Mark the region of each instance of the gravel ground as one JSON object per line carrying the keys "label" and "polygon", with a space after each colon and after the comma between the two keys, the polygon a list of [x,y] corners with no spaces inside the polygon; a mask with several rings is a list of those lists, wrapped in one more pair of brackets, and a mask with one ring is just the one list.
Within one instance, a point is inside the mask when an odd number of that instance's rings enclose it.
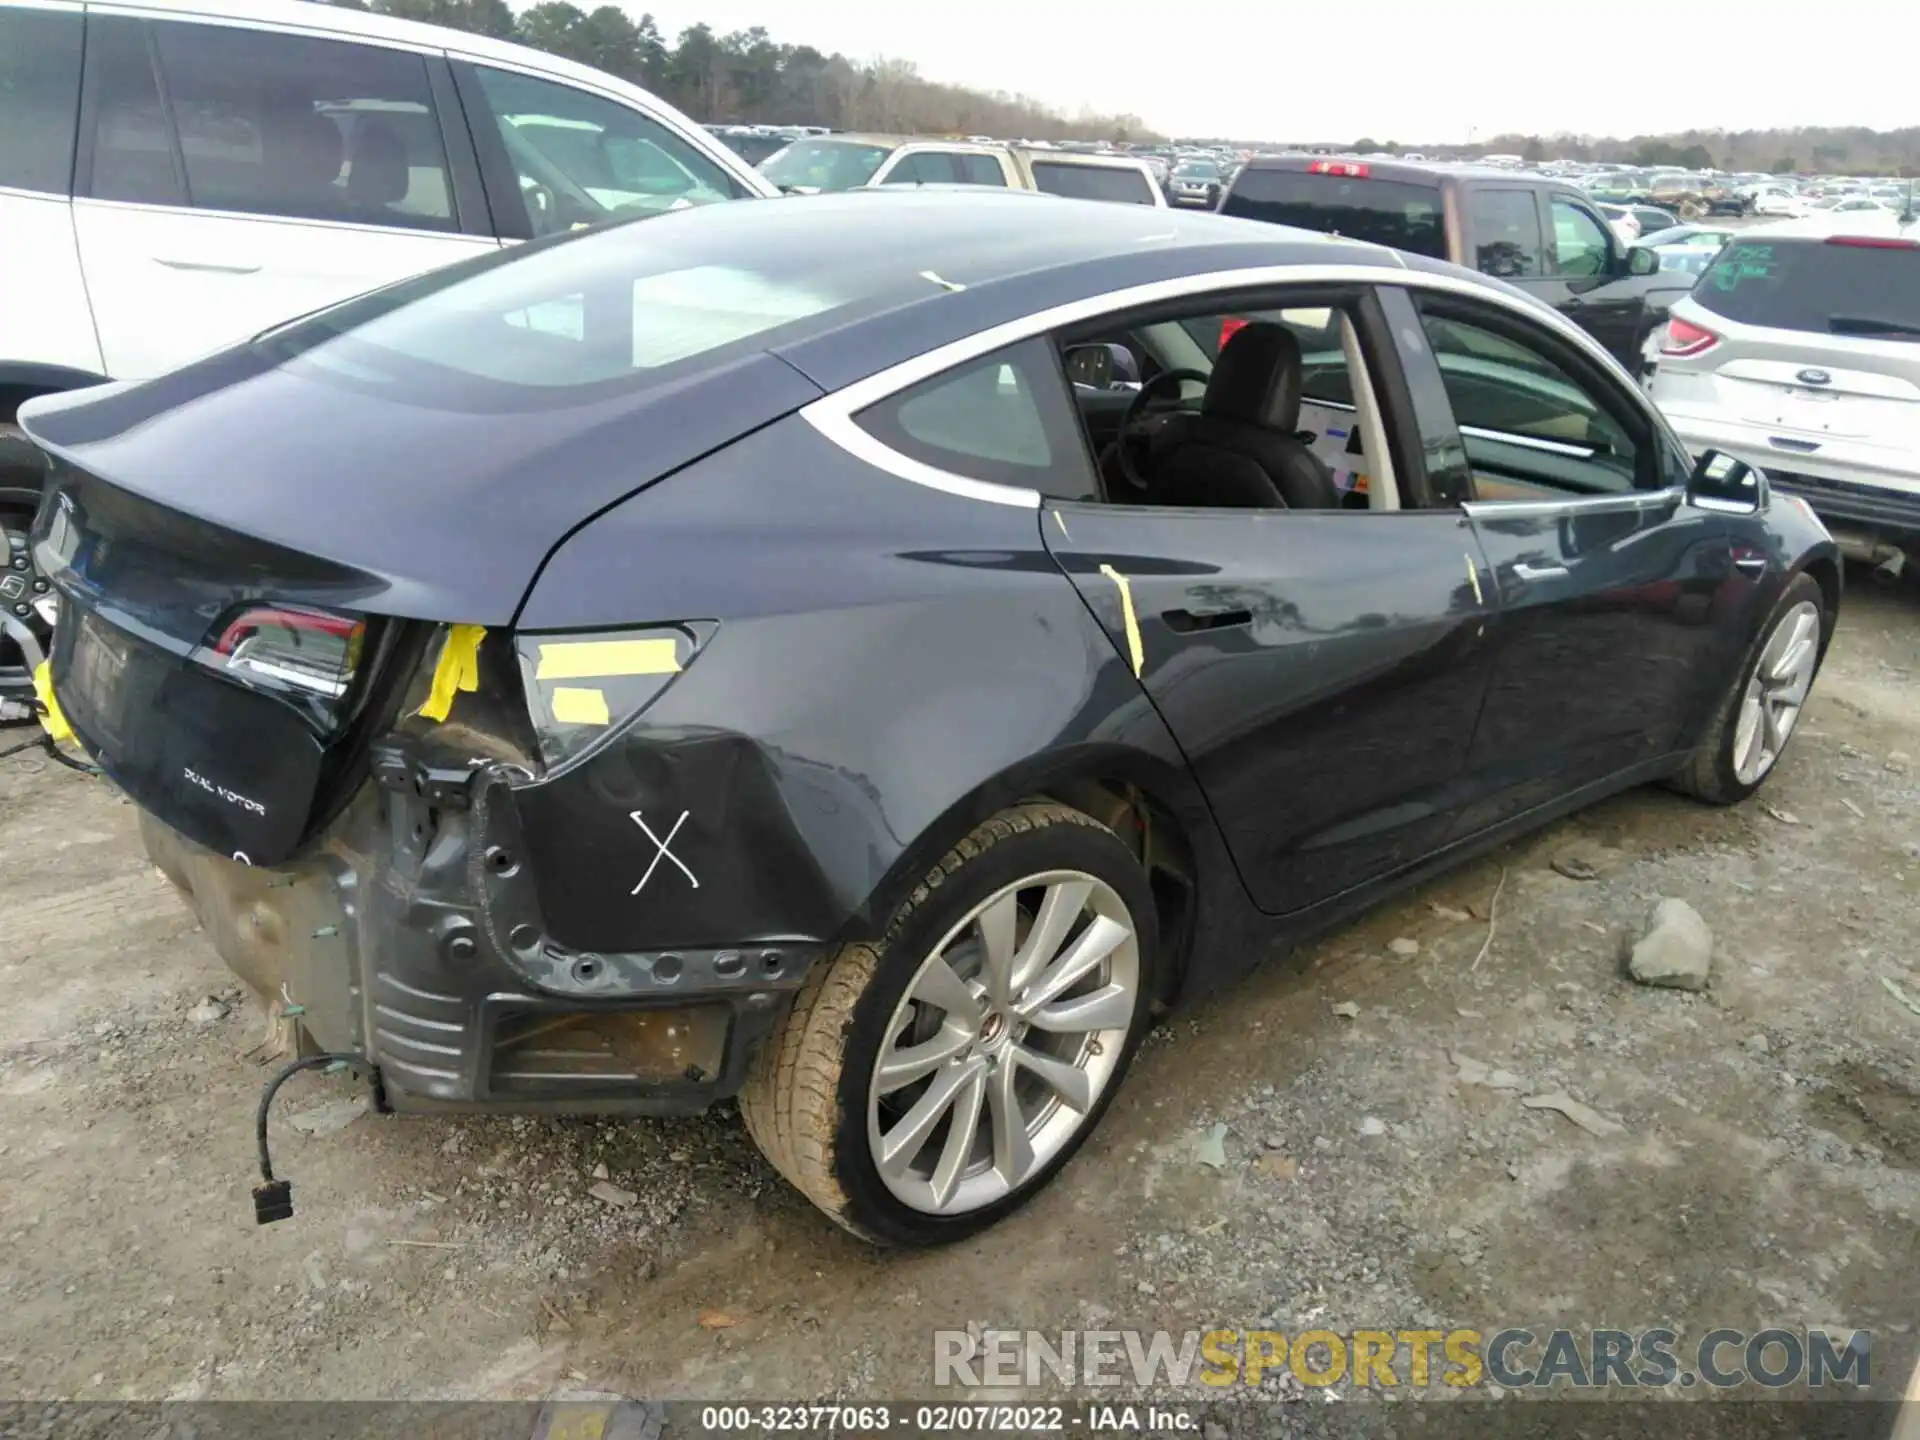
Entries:
{"label": "gravel ground", "polygon": [[[0,762],[0,974],[14,999],[0,1012],[0,1394],[31,1398],[529,1398],[583,1385],[639,1396],[885,1398],[929,1393],[935,1328],[1497,1328],[1530,1325],[1871,1329],[1877,1379],[1905,1376],[1920,1313],[1920,1023],[1886,984],[1920,998],[1920,594],[1855,577],[1836,644],[1793,750],[1758,804],[1712,811],[1657,789],[1628,794],[1401,899],[1155,1034],[1101,1131],[1048,1194],[986,1237],[936,1254],[881,1254],[840,1233],[785,1187],[755,1153],[731,1108],[696,1120],[645,1123],[392,1119],[361,1114],[345,1082],[304,1076],[283,1092],[275,1161],[297,1184],[294,1220],[255,1229],[248,1200],[261,1023],[176,898],[138,852],[129,807],[105,786],[33,760]],[[1687,899],[1714,930],[1714,979],[1705,994],[1641,988],[1622,977],[1622,952],[1662,895]],[[1606,1134],[1523,1102],[1555,1091],[1591,1106]],[[612,1205],[588,1193],[601,1173],[636,1201]]]}

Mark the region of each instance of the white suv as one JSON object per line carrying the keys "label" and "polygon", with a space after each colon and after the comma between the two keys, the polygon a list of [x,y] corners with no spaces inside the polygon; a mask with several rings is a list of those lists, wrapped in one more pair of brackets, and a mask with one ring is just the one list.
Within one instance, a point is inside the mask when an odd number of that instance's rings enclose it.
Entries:
{"label": "white suv", "polygon": [[1713,448],[1765,469],[1777,489],[1801,495],[1831,524],[1845,551],[1863,559],[1892,559],[1904,550],[1920,556],[1920,225],[1882,211],[1777,222],[1740,232],[1720,251],[1689,297],[1672,306],[1649,390],[1679,436],[1696,455]]}
{"label": "white suv", "polygon": [[59,0],[0,0],[0,527],[0,719],[17,718],[31,651],[22,626],[44,639],[47,602],[25,554],[25,528],[37,499],[38,462],[11,425],[19,402],[33,395],[115,380],[143,380],[286,319],[453,261],[608,218],[778,192],[753,169],[683,115],[640,89],[592,69],[513,44],[306,0],[146,0],[136,9]]}

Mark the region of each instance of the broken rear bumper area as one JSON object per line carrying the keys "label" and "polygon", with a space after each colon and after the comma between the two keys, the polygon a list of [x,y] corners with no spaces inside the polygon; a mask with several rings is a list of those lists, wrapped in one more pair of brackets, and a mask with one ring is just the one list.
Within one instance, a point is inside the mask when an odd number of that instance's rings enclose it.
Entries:
{"label": "broken rear bumper area", "polygon": [[207,850],[141,811],[142,836],[150,857],[187,898],[226,963],[297,1027],[303,1050],[357,1054],[378,1067],[392,1109],[651,1115],[693,1112],[738,1090],[756,1050],[824,947],[803,941],[618,953],[572,949],[554,942],[541,918],[508,766],[481,765],[462,773],[438,772],[392,753],[375,756],[375,777],[315,845],[281,868],[257,868]]}

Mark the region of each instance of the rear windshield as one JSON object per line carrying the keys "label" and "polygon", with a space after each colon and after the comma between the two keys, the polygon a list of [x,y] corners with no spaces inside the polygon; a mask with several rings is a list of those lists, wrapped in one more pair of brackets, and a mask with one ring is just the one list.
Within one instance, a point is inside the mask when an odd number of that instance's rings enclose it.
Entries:
{"label": "rear windshield", "polygon": [[1049,161],[1036,161],[1031,166],[1036,187],[1043,192],[1066,197],[1151,205],[1153,198],[1150,182],[1143,172],[1118,167],[1082,165]]}
{"label": "rear windshield", "polygon": [[1768,327],[1872,338],[1920,340],[1920,248],[1841,244],[1798,238],[1731,242],[1704,273],[1691,297],[1705,308],[1737,322]]}
{"label": "rear windshield", "polygon": [[1395,180],[1315,174],[1302,170],[1244,170],[1221,208],[1223,214],[1339,235],[1435,258],[1447,258],[1439,187]]}
{"label": "rear windshield", "polygon": [[771,245],[730,228],[723,238],[692,222],[704,212],[698,208],[532,244],[428,273],[270,331],[255,343],[273,359],[297,361],[303,374],[351,385],[390,386],[393,399],[495,394],[504,404],[581,402],[778,344],[823,322],[881,308],[930,290],[906,265],[877,272],[866,251],[856,257],[833,253],[831,235],[792,234]]}

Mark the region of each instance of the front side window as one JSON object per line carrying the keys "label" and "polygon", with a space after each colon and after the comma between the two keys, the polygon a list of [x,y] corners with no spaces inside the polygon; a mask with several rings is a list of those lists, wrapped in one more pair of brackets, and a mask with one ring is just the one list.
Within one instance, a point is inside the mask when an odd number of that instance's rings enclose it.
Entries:
{"label": "front side window", "polygon": [[765,178],[783,189],[806,192],[846,190],[868,185],[893,150],[889,146],[837,140],[801,140],[790,144],[762,162],[759,168]]}
{"label": "front side window", "polygon": [[1002,188],[1006,186],[1005,174],[999,161],[995,156],[977,153],[967,153],[955,156],[960,169],[964,183]]}
{"label": "front side window", "polygon": [[1527,190],[1480,190],[1473,192],[1470,203],[1475,247],[1475,268],[1485,274],[1499,278],[1536,278],[1542,274],[1542,242],[1540,220],[1535,194]]}
{"label": "front side window", "polygon": [[740,191],[718,163],[655,119],[635,109],[567,85],[486,67],[476,67],[476,76],[519,189],[532,235],[560,233],[608,219],[658,213],[735,198]]}
{"label": "front side window", "polygon": [[65,195],[71,178],[80,81],[82,22],[78,12],[0,8],[0,186]]}
{"label": "front side window", "polygon": [[437,231],[456,231],[447,163],[425,61],[420,55],[359,44],[210,25],[158,22],[153,31],[184,165],[187,200],[194,208]]}
{"label": "front side window", "polygon": [[1566,200],[1556,199],[1552,202],[1555,237],[1555,261],[1559,275],[1571,278],[1597,278],[1605,273],[1610,255],[1610,246],[1605,229],[1584,209]]}
{"label": "front side window", "polygon": [[1636,488],[1641,446],[1610,407],[1601,401],[1597,386],[1567,369],[1545,346],[1521,339],[1505,324],[1496,329],[1450,309],[1422,304],[1423,324],[1483,499],[1540,500],[1540,490],[1584,495],[1626,492]]}
{"label": "front side window", "polygon": [[1042,340],[1029,340],[937,376],[860,412],[854,421],[869,434],[909,458],[964,477],[1035,490],[1057,499],[1091,499],[1097,494],[1093,474],[1072,403],[1052,348]]}

